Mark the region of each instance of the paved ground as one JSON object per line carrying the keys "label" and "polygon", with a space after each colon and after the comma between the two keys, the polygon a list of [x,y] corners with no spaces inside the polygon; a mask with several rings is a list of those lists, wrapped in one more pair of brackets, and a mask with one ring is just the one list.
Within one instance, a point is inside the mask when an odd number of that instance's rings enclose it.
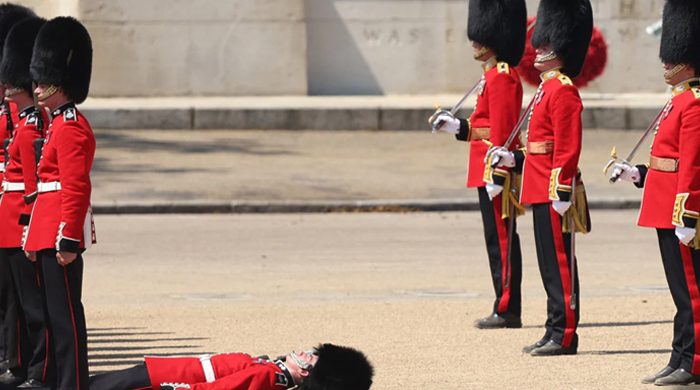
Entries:
{"label": "paved ground", "polygon": [[[466,144],[445,133],[386,131],[155,131],[97,130],[98,147],[92,176],[94,185],[93,202],[99,207],[132,205],[181,204],[208,204],[214,202],[318,202],[374,200],[420,200],[430,203],[476,201],[476,192],[465,188],[468,151]],[[581,165],[591,201],[614,200],[638,201],[642,193],[629,184],[610,185],[600,170],[608,160],[611,147],[616,144],[621,155],[626,154],[640,135],[641,131],[586,130]],[[648,149],[642,148],[637,161],[648,159]]]}
{"label": "paved ground", "polygon": [[138,361],[143,354],[179,354],[234,350],[275,354],[325,341],[354,345],[367,353],[376,366],[376,390],[421,389],[640,389],[639,378],[664,366],[669,356],[674,308],[666,288],[653,231],[634,227],[636,211],[593,211],[594,232],[578,240],[582,293],[582,307],[580,355],[571,357],[535,358],[521,354],[520,347],[541,337],[545,311],[545,297],[537,269],[529,214],[520,221],[524,251],[524,329],[479,332],[470,323],[489,312],[492,296],[478,214],[473,212],[453,213],[375,213],[293,214],[96,216],[98,244],[87,253],[84,298],[90,331],[90,358],[93,371],[123,367]]}

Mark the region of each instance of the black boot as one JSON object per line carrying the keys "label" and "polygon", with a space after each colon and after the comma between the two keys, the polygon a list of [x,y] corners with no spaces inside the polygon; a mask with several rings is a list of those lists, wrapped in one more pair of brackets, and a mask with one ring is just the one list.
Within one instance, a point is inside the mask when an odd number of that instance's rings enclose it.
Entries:
{"label": "black boot", "polygon": [[565,347],[551,340],[542,346],[534,349],[530,352],[530,356],[548,356],[569,355],[573,355],[577,353],[578,338],[575,334],[573,341],[569,347]]}
{"label": "black boot", "polygon": [[526,346],[522,348],[522,352],[527,354],[531,353],[534,349],[541,347],[546,344],[549,340],[548,338],[543,338],[532,344]]}
{"label": "black boot", "polygon": [[522,328],[522,322],[520,317],[507,313],[502,314],[494,313],[487,317],[475,321],[474,326],[480,329],[488,329],[511,328]]}
{"label": "black boot", "polygon": [[11,370],[7,370],[2,374],[0,376],[0,384],[15,386],[23,381],[23,378],[14,375],[14,374]]}
{"label": "black boot", "polygon": [[695,381],[700,381],[700,377],[692,374],[684,369],[680,368],[668,375],[655,380],[654,384],[658,386],[663,386],[686,385],[691,384],[697,382]]}
{"label": "black boot", "polygon": [[35,379],[28,379],[17,387],[17,389],[40,389],[47,388],[45,384]]}
{"label": "black boot", "polygon": [[646,384],[654,384],[657,379],[665,377],[669,375],[675,371],[676,369],[670,366],[666,366],[658,372],[652,375],[647,376],[643,378],[642,377],[641,383]]}

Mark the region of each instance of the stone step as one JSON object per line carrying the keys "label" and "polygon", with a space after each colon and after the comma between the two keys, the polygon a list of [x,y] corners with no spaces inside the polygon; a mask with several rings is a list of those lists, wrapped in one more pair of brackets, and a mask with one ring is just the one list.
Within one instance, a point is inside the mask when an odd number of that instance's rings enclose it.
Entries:
{"label": "stone step", "polygon": [[[459,95],[399,95],[395,96],[283,96],[261,97],[125,98],[90,98],[80,107],[95,128],[112,129],[226,129],[237,130],[241,129],[332,130],[424,130],[428,128],[427,119],[434,111],[436,106],[450,107],[460,99]],[[585,128],[598,128],[634,130],[645,129],[665,102],[668,94],[606,94],[582,93],[584,104],[583,123]],[[473,97],[457,115],[468,116],[474,105]],[[525,94],[523,105],[527,105],[532,94]]]}

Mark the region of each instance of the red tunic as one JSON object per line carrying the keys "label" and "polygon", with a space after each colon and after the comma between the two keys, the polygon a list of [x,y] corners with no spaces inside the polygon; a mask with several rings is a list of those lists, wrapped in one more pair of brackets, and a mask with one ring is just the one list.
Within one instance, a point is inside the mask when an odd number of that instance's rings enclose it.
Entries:
{"label": "red tunic", "polygon": [[193,390],[282,390],[292,386],[282,369],[275,362],[241,353],[222,354],[211,355],[210,359],[213,377],[211,382],[207,382],[202,361],[197,357],[146,357],[145,360],[151,383],[154,390],[159,390],[162,383],[183,383],[190,384]]}
{"label": "red tunic", "polygon": [[[0,148],[4,147],[5,141],[11,137],[10,129],[14,127],[13,125],[19,122],[17,107],[15,103],[11,102],[2,105],[0,109]],[[3,181],[3,174],[5,170],[5,155],[4,150],[0,152],[0,181]],[[8,124],[7,111],[9,107],[11,120]]]}
{"label": "red tunic", "polygon": [[46,249],[55,249],[76,252],[94,242],[94,232],[90,207],[91,184],[90,174],[95,152],[95,139],[91,128],[85,117],[70,103],[52,111],[52,119],[39,163],[38,172],[40,183],[49,183],[60,184],[60,189],[48,192],[40,191],[34,206],[24,246],[24,250],[35,251]]}
{"label": "red tunic", "polygon": [[578,90],[567,76],[556,70],[543,73],[543,80],[538,90],[530,117],[527,134],[528,150],[531,146],[549,144],[552,150],[545,152],[541,150],[535,153],[531,151],[526,153],[522,177],[521,200],[522,204],[535,204],[546,203],[556,200],[568,201],[570,197],[572,180],[577,173],[582,141],[582,126],[581,115],[583,107]]}
{"label": "red tunic", "polygon": [[677,171],[664,171],[651,168],[645,171],[643,178],[644,192],[638,222],[639,226],[670,229],[676,226],[694,227],[700,213],[700,85],[697,79],[674,87],[673,97],[662,114],[651,149],[651,156],[667,159],[678,159]]}
{"label": "red tunic", "polygon": [[[491,145],[501,146],[505,144],[517,121],[521,110],[523,93],[522,85],[517,71],[506,62],[494,62],[484,64],[484,73],[475,108],[468,122],[461,128],[457,138],[466,141],[470,141],[470,147],[469,164],[467,176],[467,187],[481,187],[485,186],[484,177],[484,158]],[[475,139],[476,132],[471,130],[489,128],[489,137],[485,139]],[[517,138],[511,146],[511,150],[519,148],[520,144]]]}
{"label": "red tunic", "polygon": [[14,133],[8,148],[9,161],[5,173],[5,182],[13,183],[13,185],[24,184],[24,190],[14,191],[6,191],[0,201],[0,221],[7,221],[0,225],[0,248],[20,248],[21,244],[23,225],[27,223],[32,206],[32,202],[25,202],[25,197],[35,193],[37,185],[36,162],[34,140],[43,136],[40,126],[39,113],[34,106],[19,113],[19,123],[16,123]]}

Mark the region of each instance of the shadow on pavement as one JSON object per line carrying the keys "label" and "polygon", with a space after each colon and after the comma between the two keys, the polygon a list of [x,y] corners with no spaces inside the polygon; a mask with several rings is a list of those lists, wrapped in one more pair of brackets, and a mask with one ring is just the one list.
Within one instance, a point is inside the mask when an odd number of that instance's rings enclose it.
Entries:
{"label": "shadow on pavement", "polygon": [[108,369],[121,368],[142,363],[144,355],[170,356],[197,355],[211,353],[200,350],[202,346],[192,342],[199,340],[208,340],[204,337],[167,337],[175,332],[154,332],[148,331],[144,328],[134,327],[124,328],[92,328],[88,330],[88,356],[91,374],[97,374],[105,371],[95,370],[100,366]]}
{"label": "shadow on pavement", "polygon": [[673,351],[670,349],[651,349],[647,350],[622,350],[600,351],[579,351],[577,355],[625,355],[630,354],[634,355],[653,354],[668,354]]}

